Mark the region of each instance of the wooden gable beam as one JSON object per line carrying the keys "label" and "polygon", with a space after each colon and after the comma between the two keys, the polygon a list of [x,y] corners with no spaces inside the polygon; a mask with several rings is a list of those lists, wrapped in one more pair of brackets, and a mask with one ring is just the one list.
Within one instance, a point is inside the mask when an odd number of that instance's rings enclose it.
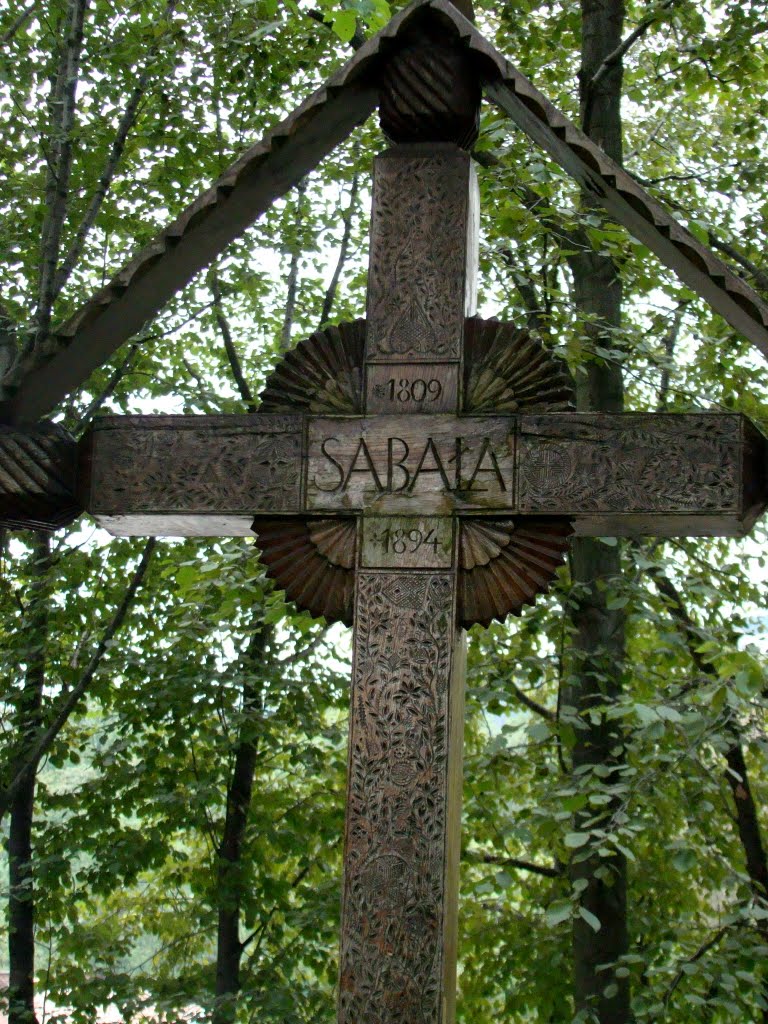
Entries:
{"label": "wooden gable beam", "polygon": [[197,199],[52,336],[51,352],[19,364],[5,385],[8,399],[0,405],[0,423],[32,423],[57,405],[162,308],[167,301],[329,153],[372,112],[378,101],[376,81],[381,66],[402,34],[427,19],[457,37],[475,58],[488,97],[606,208],[609,213],[768,357],[768,305],[740,278],[697,239],[553,105],[515,67],[504,58],[448,0],[416,0],[373,38],[334,76],[260,142],[245,152],[212,187]]}
{"label": "wooden gable beam", "polygon": [[426,5],[454,29],[482,68],[485,95],[503,110],[518,127],[551,156],[554,161],[602,204],[610,215],[648,248],[687,285],[699,295],[732,326],[754,344],[768,359],[768,305],[751,287],[683,226],[626,171],[616,163],[542,94],[521,71],[508,61],[446,0],[429,0]]}
{"label": "wooden gable beam", "polygon": [[161,310],[167,302],[261,216],[279,198],[283,196],[369,116],[379,99],[369,74],[380,44],[379,37],[365,45],[334,77],[241,157],[205,192],[193,202],[52,335],[48,353],[34,355],[17,364],[12,379],[3,381],[6,400],[0,404],[0,424],[32,423],[50,411]]}

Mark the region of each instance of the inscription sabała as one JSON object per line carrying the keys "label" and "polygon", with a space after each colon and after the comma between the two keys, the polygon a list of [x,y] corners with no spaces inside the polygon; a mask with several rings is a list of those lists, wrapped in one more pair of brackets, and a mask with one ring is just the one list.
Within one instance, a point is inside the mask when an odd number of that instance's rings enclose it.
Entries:
{"label": "inscription saba\u0142a", "polygon": [[426,416],[390,417],[382,416],[372,420],[317,419],[310,422],[308,439],[307,506],[312,509],[371,509],[392,514],[418,508],[421,513],[449,513],[455,509],[510,508],[514,505],[515,439],[507,421],[497,419]]}

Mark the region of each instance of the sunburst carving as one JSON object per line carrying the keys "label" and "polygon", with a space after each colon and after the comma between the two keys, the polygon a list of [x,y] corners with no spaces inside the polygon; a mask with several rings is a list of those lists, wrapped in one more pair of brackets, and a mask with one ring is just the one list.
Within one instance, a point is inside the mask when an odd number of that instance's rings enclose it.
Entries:
{"label": "sunburst carving", "polygon": [[477,623],[487,627],[495,619],[502,622],[508,614],[519,614],[524,606],[533,603],[538,595],[548,589],[567,553],[572,527],[570,521],[559,518],[531,517],[517,517],[483,523],[467,518],[461,524],[458,612],[460,621],[465,628]]}
{"label": "sunburst carving", "polygon": [[[517,614],[547,588],[565,557],[572,528],[569,520],[545,517],[493,519],[465,517],[460,526],[458,618],[464,627],[503,620],[507,614]],[[355,518],[258,518],[253,525],[267,573],[298,607],[324,619],[352,625],[357,528]],[[570,408],[573,400],[573,383],[563,363],[526,332],[497,321],[468,318],[465,325],[465,413],[551,411]],[[321,415],[361,415],[365,335],[364,319],[318,331],[281,359],[261,395],[263,412],[283,413],[305,410]]]}
{"label": "sunburst carving", "polygon": [[502,550],[510,543],[513,527],[510,520],[498,522],[479,519],[467,519],[462,524],[460,532],[460,543],[459,560],[460,568],[468,570],[487,565],[492,560],[498,557]]}
{"label": "sunburst carving", "polygon": [[[352,625],[354,603],[354,566],[356,526],[353,520],[339,520],[336,525],[340,528],[334,534],[322,528],[323,520],[313,521],[305,519],[259,518],[254,521],[253,528],[267,574],[275,583],[300,608],[317,617],[324,617],[328,622],[341,621],[347,625]],[[321,546],[339,561],[334,563],[321,550]],[[313,539],[312,530],[321,538],[320,545]]]}
{"label": "sunburst carving", "polygon": [[574,384],[565,364],[546,349],[539,340],[512,324],[472,317],[465,321],[465,413],[515,413],[523,411],[555,411],[572,408],[574,399]]}
{"label": "sunburst carving", "polygon": [[362,413],[362,372],[365,338],[365,319],[348,322],[316,332],[283,357],[269,378],[261,396],[261,412],[285,413],[305,410],[322,415],[357,414]]}
{"label": "sunburst carving", "polygon": [[309,535],[318,552],[327,559],[330,564],[346,569],[353,569],[355,564],[356,524],[354,519],[348,518],[339,518],[335,519],[325,519],[309,520],[308,525]]}

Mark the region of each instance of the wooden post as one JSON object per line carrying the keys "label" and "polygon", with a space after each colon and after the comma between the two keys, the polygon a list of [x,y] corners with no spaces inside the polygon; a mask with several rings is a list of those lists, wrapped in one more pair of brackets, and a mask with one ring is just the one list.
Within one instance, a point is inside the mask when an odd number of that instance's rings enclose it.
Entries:
{"label": "wooden post", "polygon": [[[380,514],[363,514],[357,564],[338,1024],[450,1024],[454,1021],[464,692],[464,631],[457,626],[458,525],[455,516]],[[453,145],[399,146],[378,158],[375,165],[365,364],[365,412],[424,416],[460,412],[464,320],[473,310],[476,275],[476,185],[469,156]],[[440,459],[425,448],[422,470],[440,477]]]}

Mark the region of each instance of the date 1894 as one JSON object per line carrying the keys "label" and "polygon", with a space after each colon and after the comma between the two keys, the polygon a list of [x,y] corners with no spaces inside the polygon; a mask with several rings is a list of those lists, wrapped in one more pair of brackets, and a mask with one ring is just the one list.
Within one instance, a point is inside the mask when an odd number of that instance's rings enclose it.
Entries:
{"label": "date 1894", "polygon": [[411,517],[407,516],[381,517],[364,517],[363,526],[363,566],[374,568],[450,568],[452,563],[453,535],[453,523],[449,517]]}
{"label": "date 1894", "polygon": [[387,527],[371,539],[376,543],[381,544],[385,554],[415,554],[422,547],[431,548],[433,553],[437,553],[438,545],[438,538],[434,528],[426,529],[413,528],[408,530]]}

